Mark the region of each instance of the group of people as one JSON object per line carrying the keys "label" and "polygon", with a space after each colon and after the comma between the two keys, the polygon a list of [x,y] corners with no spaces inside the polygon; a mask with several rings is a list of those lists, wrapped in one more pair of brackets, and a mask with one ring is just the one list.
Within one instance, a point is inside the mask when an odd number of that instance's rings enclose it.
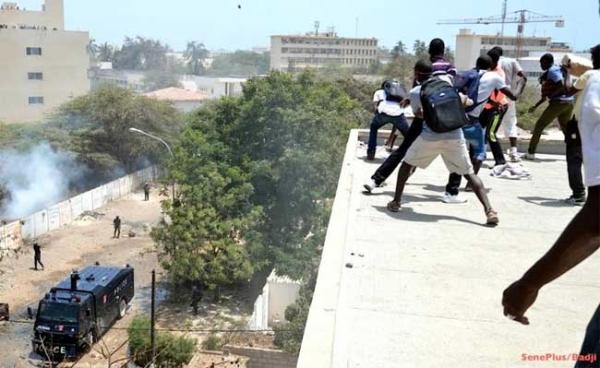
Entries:
{"label": "group of people", "polygon": [[[368,193],[381,186],[400,164],[394,197],[387,205],[389,211],[396,212],[400,210],[405,183],[417,168],[425,169],[440,155],[450,174],[442,201],[446,203],[460,203],[464,201],[458,195],[461,180],[464,176],[468,182],[467,187],[476,194],[484,209],[487,224],[494,226],[499,224],[498,214],[491,205],[481,179],[476,175],[486,157],[486,146],[489,145],[496,165],[507,165],[507,160],[496,134],[502,125],[511,147],[507,151],[509,161],[534,160],[541,133],[556,119],[565,137],[568,174],[572,195],[567,199],[569,203],[583,207],[547,254],[543,257],[521,278],[503,292],[504,315],[525,325],[529,323],[524,314],[534,302],[541,287],[551,282],[593,254],[600,246],[600,44],[591,49],[593,69],[586,72],[573,83],[567,67],[556,65],[552,54],[544,54],[539,61],[544,72],[540,78],[542,98],[529,112],[548,102],[547,106],[535,125],[527,153],[521,158],[517,151],[517,124],[515,103],[525,88],[527,77],[516,60],[503,57],[503,49],[497,46],[478,58],[474,70],[460,73],[444,56],[445,44],[441,39],[433,39],[429,46],[429,60],[419,60],[414,67],[414,85],[404,100],[398,103],[386,98],[386,90],[382,88],[374,97],[376,114],[371,126],[366,160],[374,160],[378,128],[390,122],[404,138],[399,147],[392,152],[364,186]],[[596,354],[600,358],[600,306],[589,324],[581,355]],[[409,105],[415,117],[409,126],[403,112]],[[576,367],[588,367],[585,362],[578,362]],[[585,167],[585,185],[581,167]]]}

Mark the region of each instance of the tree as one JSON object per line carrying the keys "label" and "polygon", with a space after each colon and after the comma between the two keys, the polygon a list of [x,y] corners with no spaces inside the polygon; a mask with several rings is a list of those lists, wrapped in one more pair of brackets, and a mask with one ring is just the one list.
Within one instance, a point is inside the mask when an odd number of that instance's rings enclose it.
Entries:
{"label": "tree", "polygon": [[230,165],[223,157],[227,153],[222,145],[213,143],[194,125],[185,130],[175,150],[175,158],[169,164],[170,178],[178,183],[178,194],[176,206],[165,202],[165,210],[170,218],[169,222],[164,221],[151,232],[159,248],[161,261],[172,281],[178,284],[187,284],[199,282],[210,289],[215,289],[220,286],[234,285],[249,280],[253,272],[248,249],[252,247],[252,232],[261,212],[259,208],[251,204],[249,200],[253,190],[246,173],[238,167]]}
{"label": "tree", "polygon": [[178,113],[170,104],[136,95],[129,90],[110,85],[105,85],[90,94],[76,98],[60,107],[50,126],[69,132],[69,139],[63,143],[65,149],[77,153],[80,159],[96,172],[99,176],[111,176],[120,169],[130,172],[150,161],[156,161],[166,153],[161,145],[144,137],[130,133],[128,128],[135,127],[153,133],[169,141],[173,141],[181,128],[182,124]]}
{"label": "tree", "polygon": [[192,41],[187,44],[186,52],[185,50],[184,55],[187,61],[187,66],[190,74],[196,75],[200,75],[204,74],[205,70],[203,65],[203,61],[208,57],[209,53],[204,44],[196,41]]}
{"label": "tree", "polygon": [[97,46],[97,50],[96,57],[98,61],[103,62],[113,62],[115,57],[115,48],[111,45],[105,42]]}
{"label": "tree", "polygon": [[117,69],[140,70],[161,70],[166,68],[167,64],[167,54],[170,50],[169,46],[157,40],[148,39],[140,36],[134,38],[126,37],[123,45],[120,50],[116,51],[114,58],[114,67]]}
{"label": "tree", "polygon": [[266,74],[269,70],[270,60],[270,56],[269,52],[260,54],[255,52],[238,50],[233,53],[219,55],[215,57],[211,66],[207,72],[208,75],[217,76],[230,76],[249,77]]}
{"label": "tree", "polygon": [[428,59],[429,57],[428,52],[428,48],[425,42],[416,39],[413,45],[413,52],[417,59]]}
{"label": "tree", "polygon": [[406,48],[403,42],[402,41],[398,41],[398,42],[393,48],[391,52],[391,55],[393,59],[396,59],[400,57],[400,56],[404,56],[406,53]]}
{"label": "tree", "polygon": [[445,49],[445,55],[446,59],[452,63],[454,63],[455,58],[454,57],[454,53],[450,47],[448,45]]}
{"label": "tree", "polygon": [[98,50],[98,46],[95,40],[90,38],[87,48],[88,55],[89,55],[91,60],[94,61],[97,59]]}
{"label": "tree", "polygon": [[145,91],[153,91],[170,87],[175,87],[180,88],[181,86],[180,80],[177,74],[170,70],[151,70],[146,73],[143,82],[143,87]]}
{"label": "tree", "polygon": [[[196,347],[196,340],[182,336],[176,336],[170,333],[162,332],[158,332],[156,336],[156,358],[155,362],[157,367],[183,367],[187,365],[193,357]],[[132,321],[128,329],[129,345],[129,349],[135,364],[144,367],[148,366],[152,361],[152,354],[150,334],[150,319],[146,317],[136,316]]]}

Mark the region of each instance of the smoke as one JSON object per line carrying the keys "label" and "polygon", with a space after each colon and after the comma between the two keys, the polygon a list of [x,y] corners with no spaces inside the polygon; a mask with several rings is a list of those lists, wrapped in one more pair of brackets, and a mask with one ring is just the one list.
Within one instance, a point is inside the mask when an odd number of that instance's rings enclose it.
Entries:
{"label": "smoke", "polygon": [[5,195],[4,201],[0,197],[0,218],[11,219],[18,219],[29,215],[48,206],[59,202],[68,197],[71,186],[86,176],[87,169],[78,163],[73,154],[52,149],[49,144],[43,143],[24,152],[12,150],[0,151],[0,186],[4,187]]}

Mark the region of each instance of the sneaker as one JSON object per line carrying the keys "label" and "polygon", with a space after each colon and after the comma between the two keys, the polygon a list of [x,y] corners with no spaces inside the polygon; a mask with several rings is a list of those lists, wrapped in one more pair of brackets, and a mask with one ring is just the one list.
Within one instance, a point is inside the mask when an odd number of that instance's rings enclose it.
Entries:
{"label": "sneaker", "polygon": [[499,224],[499,220],[497,212],[492,209],[491,209],[486,212],[487,221],[486,222],[487,225],[495,226]]}
{"label": "sneaker", "polygon": [[527,154],[525,154],[520,158],[527,160],[534,161],[536,159],[535,154],[525,153]]}
{"label": "sneaker", "polygon": [[512,152],[508,154],[510,162],[515,163],[521,162],[521,158],[518,154],[517,152]]}
{"label": "sneaker", "polygon": [[367,159],[367,161],[371,161],[375,160],[375,154],[374,152],[372,153],[367,153],[366,161]]}
{"label": "sneaker", "polygon": [[378,188],[382,185],[378,185],[372,178],[368,183],[364,184],[363,186],[368,193],[372,193],[375,188]]}
{"label": "sneaker", "polygon": [[393,151],[393,147],[391,146],[385,146],[385,150],[389,153],[391,153]]}
{"label": "sneaker", "polygon": [[586,197],[584,196],[577,197],[573,195],[568,198],[564,200],[565,203],[576,206],[582,206],[584,205],[586,201]]}
{"label": "sneaker", "polygon": [[467,201],[468,200],[461,197],[458,196],[460,195],[453,195],[447,192],[443,194],[442,201],[443,202],[449,204],[453,204],[466,203]]}
{"label": "sneaker", "polygon": [[387,205],[387,209],[392,212],[399,212],[399,211],[401,207],[400,203],[396,201],[390,201]]}

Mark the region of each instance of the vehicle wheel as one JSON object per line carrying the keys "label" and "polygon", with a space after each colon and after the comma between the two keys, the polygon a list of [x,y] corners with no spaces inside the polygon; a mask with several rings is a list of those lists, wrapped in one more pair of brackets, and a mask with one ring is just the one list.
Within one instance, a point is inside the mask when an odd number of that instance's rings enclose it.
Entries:
{"label": "vehicle wheel", "polygon": [[119,303],[119,318],[123,318],[125,315],[127,311],[127,303],[125,299],[121,299]]}
{"label": "vehicle wheel", "polygon": [[86,336],[85,339],[86,351],[90,351],[92,347],[95,342],[95,339],[93,331],[89,331]]}

